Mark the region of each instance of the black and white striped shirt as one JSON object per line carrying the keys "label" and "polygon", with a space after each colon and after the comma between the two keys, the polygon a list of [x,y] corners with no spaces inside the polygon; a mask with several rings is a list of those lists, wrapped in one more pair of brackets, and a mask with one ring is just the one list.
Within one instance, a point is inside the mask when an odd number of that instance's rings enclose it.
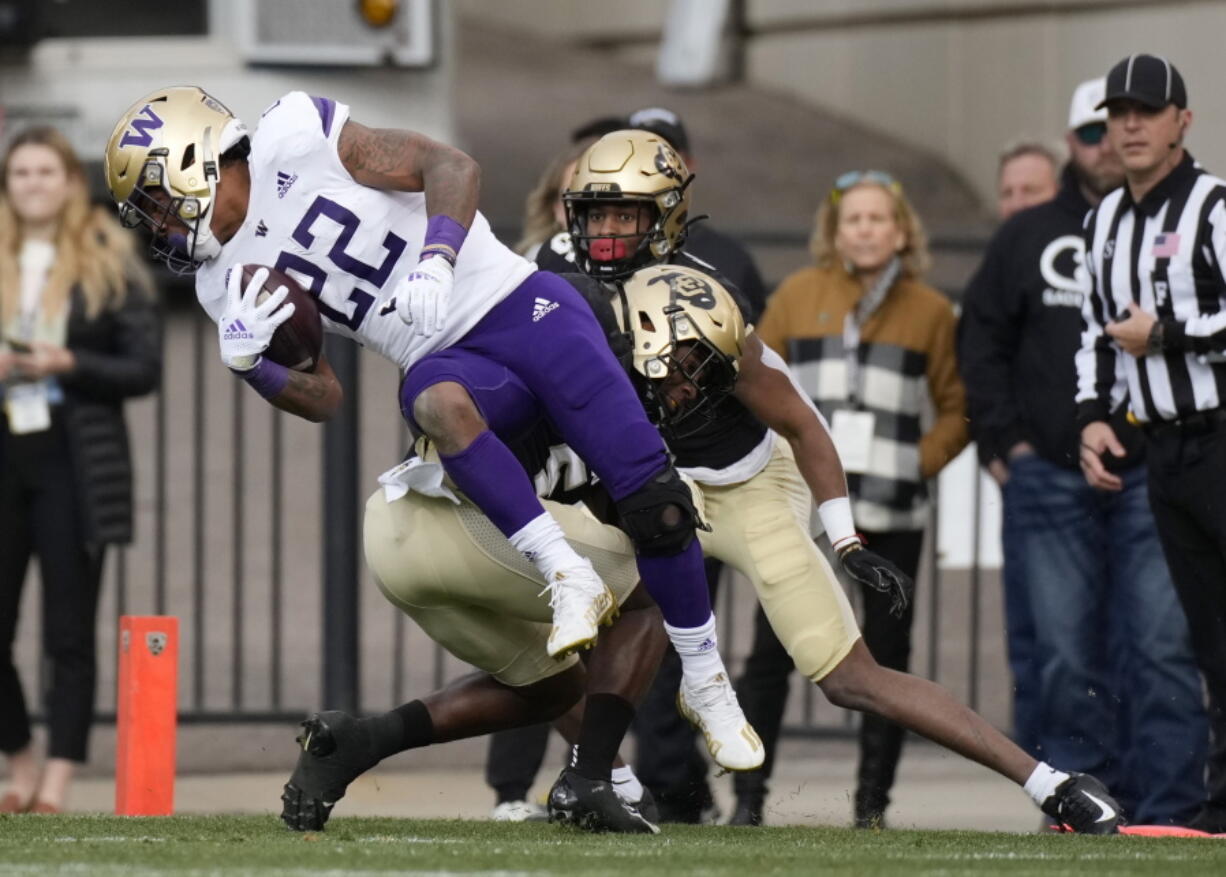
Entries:
{"label": "black and white striped shirt", "polygon": [[[1108,417],[1125,399],[1138,420],[1145,422],[1171,421],[1226,405],[1226,182],[1205,172],[1186,153],[1182,162],[1138,202],[1134,202],[1126,186],[1107,195],[1086,220],[1087,262],[1091,288],[1082,307],[1085,327],[1077,356],[1079,426]],[[1163,352],[1138,358],[1124,353],[1104,331],[1106,323],[1123,319],[1134,305],[1154,315],[1163,323]]]}

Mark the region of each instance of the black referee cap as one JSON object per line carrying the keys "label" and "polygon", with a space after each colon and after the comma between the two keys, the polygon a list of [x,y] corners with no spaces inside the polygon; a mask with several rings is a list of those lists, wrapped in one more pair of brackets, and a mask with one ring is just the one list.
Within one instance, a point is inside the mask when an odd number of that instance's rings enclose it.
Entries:
{"label": "black referee cap", "polygon": [[1170,104],[1182,109],[1187,107],[1187,96],[1183,78],[1173,64],[1162,57],[1146,54],[1135,54],[1122,59],[1111,69],[1106,78],[1105,98],[1095,108],[1102,108],[1114,100],[1129,99],[1160,110]]}

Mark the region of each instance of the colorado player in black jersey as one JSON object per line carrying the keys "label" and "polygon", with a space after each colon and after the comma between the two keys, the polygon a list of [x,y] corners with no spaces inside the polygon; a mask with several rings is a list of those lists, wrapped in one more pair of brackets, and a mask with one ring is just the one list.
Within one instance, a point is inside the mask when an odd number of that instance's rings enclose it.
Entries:
{"label": "colorado player in black jersey", "polygon": [[735,380],[710,388],[703,386],[707,372],[688,371],[678,342],[689,334],[726,335],[743,317],[713,277],[669,261],[685,242],[685,220],[660,221],[687,199],[692,176],[662,181],[650,168],[673,163],[657,157],[669,146],[644,132],[620,131],[604,136],[584,154],[564,195],[576,260],[589,280],[577,284],[605,327],[615,351],[634,372],[650,413],[655,415],[680,471],[698,485],[697,503],[710,530],[699,534],[705,552],[735,567],[752,582],[774,630],[802,673],[814,681],[834,704],[883,716],[1019,782],[1047,814],[1081,832],[1113,833],[1123,816],[1100,782],[1086,775],[1070,775],[1035,760],[938,684],[879,666],[865,647],[841,586],[808,534],[813,502],[841,565],[851,577],[893,597],[900,612],[910,596],[913,583],[888,561],[865,549],[855,531],[843,469],[822,417],[794,383],[784,362],[749,331],[740,350],[731,342],[719,346],[737,366]]}

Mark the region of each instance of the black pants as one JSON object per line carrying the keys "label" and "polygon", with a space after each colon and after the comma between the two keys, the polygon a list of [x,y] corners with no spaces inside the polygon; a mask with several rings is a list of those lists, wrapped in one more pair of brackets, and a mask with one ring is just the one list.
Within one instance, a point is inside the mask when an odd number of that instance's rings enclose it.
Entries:
{"label": "black pants", "polygon": [[[758,732],[766,748],[766,760],[761,770],[735,774],[734,785],[738,797],[764,797],[771,774],[788,692],[788,678],[794,665],[759,607],[756,619],[753,647],[737,686],[738,696],[747,718]],[[887,806],[901,752],[905,730],[874,715],[862,715],[859,737],[860,756],[856,810],[879,814]],[[890,614],[890,597],[865,587],[860,588],[863,609],[861,625],[864,642],[879,665],[905,672],[909,666],[914,601],[899,619]],[[923,530],[865,532],[868,548],[897,564],[908,576],[917,577],[923,541]]]}
{"label": "black pants", "polygon": [[[662,816],[669,821],[696,821],[703,806],[712,799],[706,778],[708,763],[698,749],[696,731],[677,711],[676,699],[681,677],[680,660],[670,645],[666,652],[656,677],[638,709],[633,726],[638,741],[636,771],[641,782],[650,790],[660,806]],[[525,799],[542,764],[547,746],[550,725],[542,724],[492,734],[487,755],[486,781],[495,791],[499,802]],[[708,584],[714,601],[722,564],[717,561],[706,560]]]}
{"label": "black pants", "polygon": [[1173,582],[1188,619],[1193,652],[1208,689],[1211,742],[1208,769],[1208,800],[1205,808],[1226,825],[1226,422],[1208,423],[1198,432],[1165,425],[1149,433],[1149,495],[1154,517]]}
{"label": "black pants", "polygon": [[49,735],[48,756],[81,762],[87,759],[89,731],[93,720],[96,668],[95,624],[103,551],[86,548],[65,431],[57,416],[49,432],[12,436],[0,415],[0,649],[0,752],[13,753],[30,743],[30,717],[12,656],[22,589],[30,556],[37,553],[42,587],[42,651],[51,676],[46,707]]}

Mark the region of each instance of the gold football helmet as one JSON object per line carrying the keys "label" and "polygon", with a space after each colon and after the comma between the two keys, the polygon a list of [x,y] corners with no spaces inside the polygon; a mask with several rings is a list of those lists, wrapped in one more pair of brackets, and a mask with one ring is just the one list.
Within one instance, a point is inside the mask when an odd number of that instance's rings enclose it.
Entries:
{"label": "gold football helmet", "polygon": [[619,297],[612,303],[620,327],[632,343],[632,365],[637,383],[655,421],[673,438],[688,436],[716,416],[720,406],[734,388],[748,332],[740,307],[732,295],[713,277],[692,268],[674,265],[656,265],[641,269],[619,285]]}
{"label": "gold football helmet", "polygon": [[[144,227],[152,233],[153,254],[176,273],[189,273],[220,252],[221,245],[210,231],[211,210],[220,173],[220,156],[247,136],[247,127],[222,104],[197,86],[161,88],[137,101],[121,117],[110,136],[105,153],[105,174],[108,188],[119,209],[121,222],[129,227]],[[186,231],[170,227],[172,222]]]}
{"label": "gold football helmet", "polygon": [[[562,194],[577,264],[583,272],[603,280],[627,276],[643,266],[660,262],[680,249],[685,240],[689,205],[688,188],[693,177],[676,151],[658,135],[643,130],[620,130],[604,135],[582,154],[572,177]],[[622,234],[589,234],[587,213],[594,208],[632,205],[651,212],[651,220],[646,229]]]}

